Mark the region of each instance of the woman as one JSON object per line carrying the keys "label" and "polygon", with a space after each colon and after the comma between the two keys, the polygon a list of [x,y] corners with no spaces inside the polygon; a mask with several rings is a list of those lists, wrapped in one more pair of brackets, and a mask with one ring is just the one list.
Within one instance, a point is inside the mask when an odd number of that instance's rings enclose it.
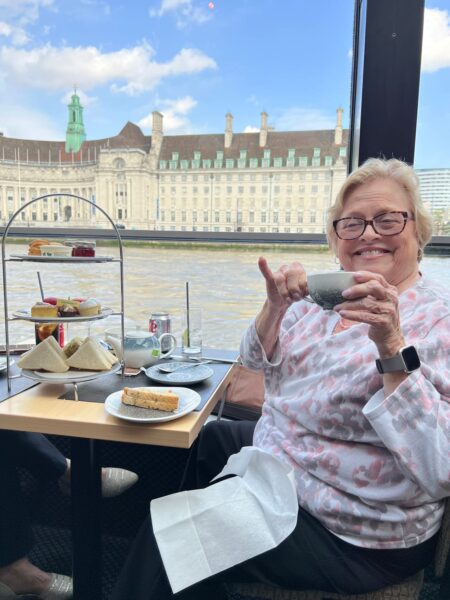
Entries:
{"label": "woman", "polygon": [[[332,592],[358,594],[393,584],[420,570],[432,557],[443,510],[443,498],[450,495],[450,358],[450,298],[448,292],[421,275],[418,265],[431,234],[430,220],[420,198],[418,180],[412,168],[397,160],[369,160],[347,178],[329,215],[328,240],[344,270],[355,272],[355,284],[344,292],[345,301],[330,311],[302,300],[308,293],[306,273],[300,263],[282,267],[274,274],[263,257],[258,264],[266,284],[267,296],[264,306],[243,337],[240,353],[245,367],[264,371],[266,393],[262,416],[255,426],[245,422],[218,422],[205,427],[193,448],[183,487],[204,487],[222,468],[229,456],[250,443],[273,455],[294,468],[299,510],[296,529],[277,547],[176,594],[179,599],[217,597],[221,581],[260,581],[291,589],[319,589]],[[172,598],[151,529],[147,521],[121,577],[114,598],[157,599]]]}
{"label": "woman", "polygon": [[[72,596],[72,579],[65,575],[45,572],[32,563],[27,556],[33,545],[33,537],[31,525],[25,501],[21,490],[17,467],[24,467],[42,481],[57,481],[62,493],[69,496],[71,475],[70,462],[44,435],[36,433],[0,430],[0,600],[12,600],[16,598],[28,598],[32,595],[43,600],[69,600]],[[102,497],[114,497],[124,492],[138,480],[137,474],[123,469],[113,468],[102,468]]]}

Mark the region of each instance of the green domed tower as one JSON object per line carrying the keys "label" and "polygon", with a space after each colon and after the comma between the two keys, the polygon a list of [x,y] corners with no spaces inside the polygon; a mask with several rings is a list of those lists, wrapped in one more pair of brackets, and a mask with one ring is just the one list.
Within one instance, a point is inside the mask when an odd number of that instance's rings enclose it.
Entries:
{"label": "green domed tower", "polygon": [[68,106],[68,123],[66,133],[65,151],[68,153],[75,153],[79,151],[86,137],[83,120],[83,108],[80,103],[80,99],[75,90],[71,98],[71,102]]}

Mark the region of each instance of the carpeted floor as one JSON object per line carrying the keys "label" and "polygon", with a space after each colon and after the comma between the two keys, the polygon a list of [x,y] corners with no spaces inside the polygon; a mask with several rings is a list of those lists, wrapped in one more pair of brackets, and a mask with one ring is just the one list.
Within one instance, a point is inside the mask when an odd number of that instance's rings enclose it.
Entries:
{"label": "carpeted floor", "polygon": [[[54,571],[71,575],[71,538],[69,530],[45,526],[35,526],[36,545],[31,555],[31,560],[47,571]],[[100,600],[109,600],[118,574],[128,551],[130,540],[120,537],[104,536],[103,541],[103,596]],[[419,600],[438,600],[439,590],[438,581],[433,577],[431,568],[426,572],[426,580]],[[237,594],[231,594],[229,600],[250,600]],[[251,600],[259,600],[255,598]]]}

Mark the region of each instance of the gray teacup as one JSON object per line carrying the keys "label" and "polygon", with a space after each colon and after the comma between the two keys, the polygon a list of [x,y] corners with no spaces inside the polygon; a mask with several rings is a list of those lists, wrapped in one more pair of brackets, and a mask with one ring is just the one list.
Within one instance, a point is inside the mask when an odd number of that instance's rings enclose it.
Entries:
{"label": "gray teacup", "polygon": [[342,292],[356,283],[354,279],[354,272],[338,271],[329,271],[331,272],[312,273],[307,276],[307,281],[310,298],[304,298],[307,300],[312,301],[319,305],[325,309],[331,309],[336,305],[346,300],[342,297]]}

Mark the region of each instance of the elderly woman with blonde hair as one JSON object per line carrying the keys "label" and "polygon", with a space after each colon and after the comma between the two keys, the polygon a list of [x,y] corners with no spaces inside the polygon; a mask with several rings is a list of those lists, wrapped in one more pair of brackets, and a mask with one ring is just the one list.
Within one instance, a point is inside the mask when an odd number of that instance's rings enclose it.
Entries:
{"label": "elderly woman with blonde hair", "polygon": [[[328,240],[343,270],[354,272],[354,284],[343,292],[345,300],[329,311],[304,300],[308,293],[308,278],[300,262],[282,266],[274,273],[262,256],[258,264],[265,281],[267,295],[264,305],[244,335],[240,348],[244,366],[264,372],[265,400],[259,422],[212,422],[204,428],[193,447],[184,483],[186,489],[206,486],[234,453],[251,444],[293,468],[299,509],[295,530],[275,548],[236,565],[175,595],[178,599],[220,597],[221,582],[256,581],[290,589],[320,589],[326,592],[361,594],[398,582],[424,567],[433,554],[446,498],[450,493],[450,292],[423,274],[419,267],[424,247],[431,237],[431,222],[421,200],[418,180],[412,168],[399,160],[370,159],[347,177],[329,213]],[[149,520],[142,530],[117,587],[114,600],[172,598]]]}

